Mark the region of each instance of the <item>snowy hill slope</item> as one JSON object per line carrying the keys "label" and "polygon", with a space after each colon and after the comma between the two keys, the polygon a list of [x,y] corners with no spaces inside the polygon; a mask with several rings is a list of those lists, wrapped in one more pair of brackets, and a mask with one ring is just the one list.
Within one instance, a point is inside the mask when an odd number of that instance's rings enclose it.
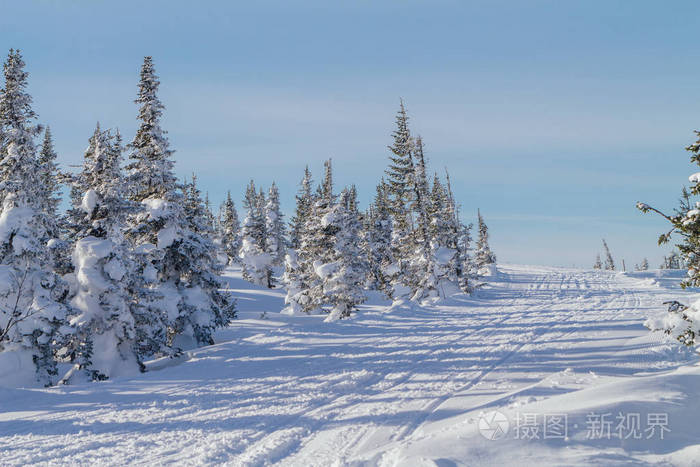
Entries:
{"label": "snowy hill slope", "polygon": [[[325,324],[320,316],[283,316],[283,291],[259,289],[241,280],[237,271],[229,271],[229,283],[238,298],[239,320],[216,335],[216,345],[188,353],[183,359],[149,362],[150,372],[131,379],[45,389],[0,389],[0,464],[55,463],[121,465],[127,463],[151,464],[312,465],[519,465],[536,461],[541,465],[691,464],[700,452],[700,434],[694,427],[700,413],[700,372],[694,355],[649,333],[641,324],[651,313],[662,313],[661,301],[691,295],[675,286],[679,279],[669,272],[615,273],[503,265],[489,287],[474,297],[464,297],[431,307],[388,309],[388,303],[374,296],[353,319]],[[566,414],[566,436],[545,438],[544,419]],[[615,421],[618,414],[639,414],[642,436]],[[667,414],[667,424],[659,423],[658,414]],[[651,437],[644,431],[657,421]]]}

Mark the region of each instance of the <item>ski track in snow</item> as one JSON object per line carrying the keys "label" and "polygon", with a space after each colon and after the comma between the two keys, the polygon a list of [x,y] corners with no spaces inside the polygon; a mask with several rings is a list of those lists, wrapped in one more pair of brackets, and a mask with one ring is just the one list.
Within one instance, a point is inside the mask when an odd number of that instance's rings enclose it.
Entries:
{"label": "ski track in snow", "polygon": [[650,335],[641,324],[651,313],[663,313],[661,302],[691,294],[670,286],[677,278],[655,280],[652,273],[627,274],[522,266],[501,266],[489,286],[474,296],[455,298],[434,306],[391,309],[374,294],[353,319],[325,324],[320,316],[285,316],[277,313],[283,306],[283,291],[258,289],[242,281],[237,271],[229,271],[229,284],[237,297],[240,320],[217,334],[216,345],[189,352],[184,359],[148,364],[153,370],[136,378],[44,389],[0,389],[0,465],[57,464],[299,465],[454,465],[408,458],[401,452],[440,433],[449,433],[466,414],[532,402],[588,387],[608,378],[667,371],[690,362],[691,357],[669,358],[671,346]]}

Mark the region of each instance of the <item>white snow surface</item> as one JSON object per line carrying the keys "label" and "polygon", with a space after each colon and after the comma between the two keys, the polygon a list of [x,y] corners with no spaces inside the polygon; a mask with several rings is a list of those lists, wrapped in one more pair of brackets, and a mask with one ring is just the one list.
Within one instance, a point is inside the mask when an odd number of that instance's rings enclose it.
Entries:
{"label": "white snow surface", "polygon": [[[186,352],[182,357],[148,362],[148,373],[101,382],[40,389],[0,389],[0,464],[159,465],[425,466],[594,465],[697,465],[700,454],[700,367],[696,356],[642,327],[646,318],[665,313],[661,301],[676,299],[688,303],[699,299],[700,294],[677,287],[683,273],[669,270],[626,273],[501,265],[475,297],[454,296],[436,305],[391,307],[376,294],[350,319],[324,323],[324,315],[282,315],[284,289],[260,289],[241,280],[239,270],[228,269],[226,279],[238,299],[239,317],[232,326],[217,333],[215,345]],[[667,414],[669,432],[651,437],[621,439],[615,436],[617,414],[640,414],[643,430],[650,414]],[[509,430],[501,439],[489,440],[478,429],[491,411],[499,411],[509,422]],[[568,430],[566,439],[543,439],[542,418],[565,413]],[[587,427],[591,414],[611,414],[613,437],[589,437]],[[539,439],[516,439],[516,419],[525,414],[540,421]]]}

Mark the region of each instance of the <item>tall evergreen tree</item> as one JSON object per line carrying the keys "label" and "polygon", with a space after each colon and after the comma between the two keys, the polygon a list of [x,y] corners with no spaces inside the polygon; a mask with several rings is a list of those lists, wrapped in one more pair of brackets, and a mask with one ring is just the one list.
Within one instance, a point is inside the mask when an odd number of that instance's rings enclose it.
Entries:
{"label": "tall evergreen tree", "polygon": [[479,210],[478,213],[478,237],[475,255],[475,259],[477,270],[481,273],[487,266],[496,262],[496,258],[490,248],[488,241],[488,228]]}
{"label": "tall evergreen tree", "polygon": [[252,283],[272,288],[274,284],[272,274],[272,256],[266,251],[267,235],[264,209],[265,201],[263,192],[257,193],[252,179],[246,190],[243,206],[247,212],[241,232],[241,243],[240,256],[243,267],[243,277]]}
{"label": "tall evergreen tree", "polygon": [[454,215],[451,211],[450,202],[446,191],[436,174],[434,178],[431,199],[429,248],[427,252],[419,256],[414,265],[416,277],[418,281],[414,295],[412,299],[418,301],[423,299],[444,297],[446,293],[445,288],[448,282],[458,284],[457,270],[459,266],[457,252],[458,240],[454,226]]}
{"label": "tall evergreen tree", "polygon": [[19,202],[27,203],[33,201],[38,204],[39,200],[30,200],[36,191],[43,189],[40,185],[41,181],[39,176],[40,170],[36,150],[35,139],[41,131],[41,126],[35,124],[36,116],[31,106],[32,98],[26,91],[28,74],[24,69],[25,64],[19,51],[11,49],[4,67],[5,88],[0,91],[0,142],[3,156],[0,163],[0,202],[11,194]]}
{"label": "tall evergreen tree", "polygon": [[160,122],[163,106],[156,94],[160,83],[154,69],[151,57],[145,57],[141,72],[138,97],[140,124],[133,142],[129,145],[131,161],[128,166],[128,187],[132,201],[139,204],[140,210],[128,219],[127,235],[137,253],[138,271],[145,284],[139,294],[138,306],[135,314],[139,355],[168,354],[178,353],[183,345],[211,343],[211,329],[228,321],[229,311],[223,312],[216,288],[200,282],[202,274],[209,277],[217,272],[203,253],[207,248],[201,245],[185,212],[182,188],[173,173],[172,151]]}
{"label": "tall evergreen tree", "polygon": [[430,249],[430,227],[431,221],[429,213],[430,209],[430,192],[427,177],[427,169],[424,155],[424,151],[422,138],[418,136],[415,141],[415,163],[413,179],[414,181],[413,186],[414,194],[412,206],[413,210],[416,214],[417,226],[416,233],[416,245],[421,248],[426,256]]}
{"label": "tall evergreen tree", "polygon": [[[680,252],[682,261],[688,269],[687,274],[681,283],[682,288],[700,286],[700,214],[697,203],[691,203],[691,195],[696,196],[700,195],[700,172],[690,175],[689,180],[691,185],[689,190],[684,187],[681,192],[680,205],[673,214],[668,215],[645,203],[637,203],[637,208],[643,212],[652,211],[660,215],[671,224],[671,230],[660,235],[658,242],[661,245],[669,242],[674,234],[679,234],[680,242],[676,245]],[[669,314],[662,318],[648,320],[645,325],[654,330],[659,330],[673,337],[683,344],[692,347],[697,346],[700,333],[700,316],[698,304],[685,305],[674,301],[668,303]],[[691,162],[700,165],[700,130],[694,132],[699,139],[685,148],[691,154],[690,158]]]}
{"label": "tall evergreen tree", "polygon": [[360,247],[361,224],[357,210],[352,209],[351,195],[350,190],[346,189],[341,192],[340,198],[321,219],[321,225],[331,246],[330,252],[326,258],[314,261],[314,269],[321,283],[320,291],[322,296],[317,299],[319,303],[331,305],[329,320],[348,317],[357,305],[364,302],[366,298],[363,293],[363,288],[367,273],[367,266],[365,258],[362,254]]}
{"label": "tall evergreen tree", "polygon": [[450,221],[450,226],[451,236],[455,239],[450,241],[450,246],[454,243],[457,253],[454,260],[456,273],[459,287],[463,292],[468,294],[473,292],[476,288],[480,286],[476,281],[478,274],[470,253],[472,239],[471,234],[472,224],[464,225],[460,219],[459,207],[453,194],[449,172],[445,169],[447,196],[447,214]]}
{"label": "tall evergreen tree", "polygon": [[324,177],[322,183],[320,187],[320,196],[327,200],[330,204],[334,201],[335,197],[333,193],[333,182],[332,165],[332,161],[333,160],[329,159],[324,162]]}
{"label": "tall evergreen tree", "polygon": [[352,184],[348,189],[348,206],[350,210],[358,214],[361,218],[363,217],[359,210],[358,203],[358,195],[356,185]]}
{"label": "tall evergreen tree", "polygon": [[593,266],[593,269],[599,270],[603,269],[603,265],[601,259],[600,254],[598,254],[597,253],[595,262]]}
{"label": "tall evergreen tree", "polygon": [[392,213],[398,228],[410,232],[412,228],[412,223],[407,209],[413,198],[413,187],[415,170],[412,152],[414,146],[408,125],[408,118],[403,101],[401,100],[400,109],[396,117],[396,130],[391,134],[395,142],[388,148],[391,152],[390,158],[390,165],[386,171],[387,179],[387,190],[392,202]]}
{"label": "tall evergreen tree", "polygon": [[286,307],[281,312],[292,315],[311,311],[308,307],[310,300],[309,292],[310,274],[308,269],[305,264],[301,262],[297,250],[289,248],[285,256],[285,269],[282,278],[284,284],[287,291],[285,298]]}
{"label": "tall evergreen tree", "polygon": [[266,229],[266,251],[271,257],[273,266],[278,266],[282,265],[284,260],[286,247],[285,232],[285,226],[280,208],[279,193],[276,184],[273,182],[268,192],[268,197],[264,209]]}
{"label": "tall evergreen tree", "polygon": [[321,308],[324,303],[323,281],[317,273],[316,266],[333,262],[333,246],[335,227],[331,225],[324,225],[323,220],[333,207],[337,198],[333,191],[333,177],[331,160],[324,162],[324,178],[318,188],[310,211],[302,230],[299,247],[294,258],[290,257],[286,267],[287,282],[295,285],[296,293],[287,297],[288,309],[298,311],[311,312]]}
{"label": "tall evergreen tree", "polygon": [[430,234],[429,238],[441,245],[443,245],[451,248],[456,246],[457,241],[454,223],[454,213],[446,190],[439,178],[437,174],[434,175],[431,197],[430,200]]}
{"label": "tall evergreen tree", "polygon": [[188,222],[185,234],[179,244],[180,255],[187,260],[187,266],[182,272],[179,285],[183,299],[178,317],[172,322],[170,332],[185,346],[213,344],[212,334],[215,328],[226,326],[235,316],[235,304],[229,294],[221,291],[224,285],[219,277],[222,267],[217,258],[217,249],[212,239],[214,230],[209,211],[196,184],[196,176],[192,180],[185,188],[184,201],[184,214]]}
{"label": "tall evergreen tree", "polygon": [[462,291],[467,294],[471,293],[480,285],[476,283],[478,272],[470,254],[472,238],[471,233],[473,226],[472,224],[460,224],[460,231],[458,241],[458,259],[459,271],[458,275],[459,279],[459,286]]}
{"label": "tall evergreen tree", "polygon": [[446,189],[445,212],[448,219],[449,237],[450,235],[449,245],[456,246],[460,235],[461,225],[459,210],[459,206],[456,203],[452,189],[450,177],[447,169],[445,169],[446,183]]}
{"label": "tall evergreen tree", "polygon": [[396,130],[392,133],[393,143],[389,148],[390,152],[390,165],[386,171],[387,181],[387,193],[391,202],[392,217],[393,221],[392,240],[393,255],[396,261],[396,273],[392,275],[392,288],[395,299],[411,296],[415,281],[411,273],[411,262],[416,253],[415,239],[413,233],[413,220],[410,207],[415,195],[415,168],[413,158],[414,143],[408,127],[408,117],[402,100],[396,118]]}
{"label": "tall evergreen tree", "polygon": [[[35,124],[36,116],[31,106],[32,99],[26,91],[28,74],[20,52],[11,49],[3,68],[5,83],[0,95],[0,278],[0,352],[11,354],[21,367],[7,375],[0,374],[0,378],[19,378],[24,370],[30,369],[25,376],[41,384],[50,384],[57,372],[52,345],[59,327],[64,323],[66,308],[61,303],[67,290],[58,279],[46,266],[49,261],[46,245],[50,236],[47,227],[50,223],[41,196],[44,191],[40,178],[41,173],[35,142],[41,128]],[[32,382],[25,379],[24,384]]]}
{"label": "tall evergreen tree", "polygon": [[215,236],[217,231],[216,220],[212,210],[212,206],[209,197],[208,191],[205,195],[204,202],[205,213],[207,226],[212,233],[212,236]]}
{"label": "tall evergreen tree", "polygon": [[54,272],[58,274],[65,274],[73,270],[71,259],[71,246],[63,237],[65,233],[65,226],[62,218],[58,213],[58,206],[61,201],[60,188],[66,179],[66,174],[61,173],[56,162],[57,156],[54,148],[52,134],[48,126],[45,130],[43,142],[39,154],[39,175],[42,191],[40,198],[42,202],[42,210],[46,213],[47,223],[47,229],[50,239],[48,244],[50,261]]}
{"label": "tall evergreen tree", "polygon": [[312,192],[312,175],[307,165],[296,198],[296,207],[295,214],[290,223],[290,246],[285,257],[285,270],[282,278],[287,290],[285,301],[286,305],[285,312],[291,314],[311,311],[311,302],[309,293],[314,277],[310,261],[308,246],[311,232],[307,230],[311,225],[310,221],[316,200]]}
{"label": "tall evergreen tree", "polygon": [[161,127],[160,122],[164,107],[157,95],[160,84],[153,64],[152,57],[146,56],[141,69],[138,97],[135,101],[139,106],[139,113],[138,117],[140,124],[133,142],[129,145],[131,161],[127,167],[129,171],[129,186],[132,198],[138,202],[148,199],[163,199],[170,202],[180,200],[179,187],[177,180],[173,172],[174,164],[172,157],[174,151],[170,149],[167,134]]}
{"label": "tall evergreen tree", "polygon": [[[82,172],[73,178],[74,188],[83,192],[80,205],[72,210],[74,237],[75,241],[72,256],[75,269],[70,323],[76,331],[68,338],[66,352],[76,364],[75,369],[85,373],[90,380],[102,380],[113,376],[137,371],[143,367],[136,348],[136,334],[135,321],[131,311],[134,285],[133,265],[123,233],[126,218],[131,206],[125,198],[124,180],[121,169],[122,151],[119,139],[109,131],[102,131],[98,129],[92,137],[91,150],[86,152]],[[76,376],[72,372],[63,382],[68,382]]]}
{"label": "tall evergreen tree", "polygon": [[39,181],[41,185],[42,192],[40,197],[42,209],[46,214],[49,223],[48,228],[49,234],[54,238],[58,237],[57,209],[61,200],[60,195],[60,174],[56,161],[57,155],[54,149],[52,135],[49,127],[47,126],[44,133],[44,137],[38,159],[39,167]]}
{"label": "tall evergreen tree", "polygon": [[[71,245],[71,251],[77,241],[87,235],[86,233],[91,227],[92,220],[90,213],[83,208],[85,193],[94,188],[106,159],[108,158],[107,153],[114,149],[120,151],[120,157],[123,148],[113,149],[110,132],[102,130],[98,121],[89,142],[88,147],[84,154],[83,165],[80,173],[66,176],[70,182],[71,204],[67,211],[64,226],[67,231],[67,237]],[[122,183],[125,183],[122,176]]]}
{"label": "tall evergreen tree", "polygon": [[198,186],[196,174],[192,174],[191,182],[185,181],[182,187],[183,191],[183,201],[184,215],[188,220],[191,231],[198,235],[203,235],[211,238],[213,235],[213,225],[210,221],[210,216],[211,212],[206,199],[202,200],[201,191]]}
{"label": "tall evergreen tree", "polygon": [[603,244],[605,257],[604,268],[605,270],[609,270],[614,271],[615,269],[615,264],[608,246],[605,240],[604,239],[602,240]]}
{"label": "tall evergreen tree", "polygon": [[170,346],[169,326],[177,314],[177,306],[180,297],[174,282],[178,280],[180,275],[173,267],[177,262],[173,257],[177,249],[172,247],[176,240],[182,238],[185,221],[182,210],[182,190],[173,172],[174,164],[166,133],[161,127],[160,122],[164,107],[157,95],[160,82],[156,75],[151,57],[145,57],[141,70],[138,95],[135,101],[139,106],[139,127],[133,141],[127,146],[130,151],[130,161],[127,165],[127,187],[130,200],[141,208],[128,217],[126,235],[136,254],[137,271],[144,285],[138,292],[138,306],[133,310],[136,322],[138,354],[143,358],[155,355],[166,355],[176,353]]}
{"label": "tall evergreen tree", "polygon": [[234,201],[232,200],[230,190],[226,199],[222,206],[221,213],[220,230],[221,232],[222,246],[228,258],[228,264],[232,264],[238,261],[238,254],[240,247],[240,224]]}
{"label": "tall evergreen tree", "polygon": [[296,207],[295,214],[292,218],[290,224],[290,247],[297,250],[300,246],[300,239],[303,234],[303,228],[310,214],[313,203],[312,185],[313,183],[311,173],[306,165],[304,173],[296,199]]}
{"label": "tall evergreen tree", "polygon": [[392,221],[388,196],[384,179],[376,186],[376,194],[368,216],[367,237],[369,272],[369,288],[382,291],[388,298],[392,298],[391,277],[393,272],[392,268],[395,262],[391,246],[392,232]]}

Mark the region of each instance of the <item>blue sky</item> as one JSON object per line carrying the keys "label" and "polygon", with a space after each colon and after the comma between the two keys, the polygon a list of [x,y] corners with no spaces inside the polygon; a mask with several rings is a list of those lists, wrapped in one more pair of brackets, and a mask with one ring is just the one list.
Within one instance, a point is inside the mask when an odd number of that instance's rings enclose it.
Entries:
{"label": "blue sky", "polygon": [[305,163],[319,176],[324,158],[333,157],[338,185],[357,183],[365,206],[385,166],[394,117],[400,96],[406,100],[413,132],[423,136],[431,167],[441,172],[448,166],[466,221],[481,209],[491,229],[493,247],[502,262],[590,266],[605,236],[617,259],[624,258],[629,266],[647,256],[655,266],[664,251],[655,246],[658,234],[666,228],[662,220],[636,212],[633,205],[640,199],[670,211],[693,168],[683,148],[694,140],[693,130],[700,127],[700,51],[697,47],[698,2],[590,1],[385,1],[319,2],[61,1],[4,2],[0,23],[0,49],[21,48],[30,74],[30,88],[40,120],[51,125],[63,165],[78,164],[97,119],[105,127],[119,127],[128,141],[136,128],[134,96],[143,55],[152,55],[162,82],[161,97],[167,107],[164,122],[176,152],[178,175],[196,173],[213,200],[219,202],[230,188],[239,201],[250,177],[265,186],[277,181],[288,213]]}

